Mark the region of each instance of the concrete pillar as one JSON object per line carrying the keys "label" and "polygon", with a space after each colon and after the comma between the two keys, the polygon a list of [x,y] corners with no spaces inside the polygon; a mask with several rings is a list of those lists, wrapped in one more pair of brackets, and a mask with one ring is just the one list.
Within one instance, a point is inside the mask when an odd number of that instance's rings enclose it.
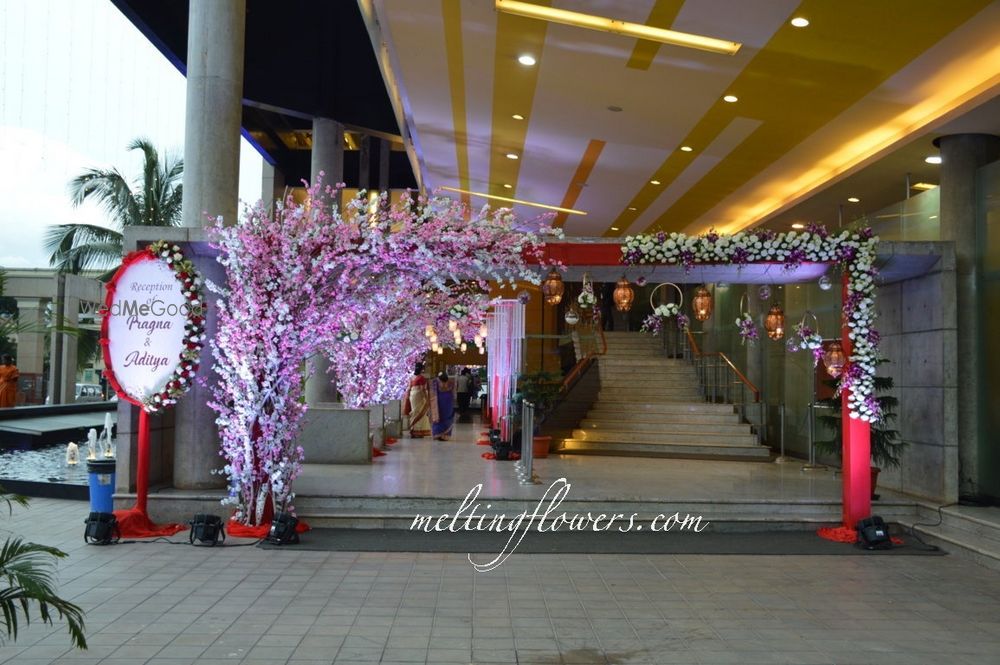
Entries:
{"label": "concrete pillar", "polygon": [[[77,375],[78,347],[78,336],[74,334],[66,334],[64,338],[62,348],[62,378],[61,382],[62,392],[60,403],[75,403],[75,387]],[[78,330],[80,301],[78,297],[66,296],[64,300],[64,325],[71,330]]]}
{"label": "concrete pillar", "polygon": [[371,146],[372,138],[366,135],[362,137],[359,152],[359,166],[358,189],[368,189],[370,186],[370,172]]}
{"label": "concrete pillar", "polygon": [[391,145],[389,141],[385,139],[380,139],[379,144],[378,181],[377,186],[380,191],[387,191],[389,188],[389,177],[390,157]]}
{"label": "concrete pillar", "polygon": [[[344,170],[343,161],[343,137],[344,129],[342,124],[329,118],[315,117],[313,121],[311,167],[311,181],[316,182],[322,171],[324,185],[334,185],[343,181]],[[306,404],[313,405],[323,402],[337,402],[338,398],[335,377],[328,372],[330,362],[324,357],[318,356],[312,359],[315,372],[306,382],[305,391]]]}
{"label": "concrete pillar", "polygon": [[[237,220],[246,0],[191,0],[189,12],[187,68],[183,225],[191,227],[207,225],[205,213],[214,217],[221,214],[228,224]],[[185,489],[205,489],[225,486],[224,477],[210,473],[222,467],[214,412],[205,405],[211,398],[210,390],[197,381],[177,406],[173,466],[174,487]],[[219,280],[221,272],[217,263],[210,257],[195,257],[195,264],[206,278]],[[202,351],[199,376],[211,380],[212,359],[208,345]],[[217,328],[213,308],[209,307],[206,323],[207,335],[212,336]]]}
{"label": "concrete pillar", "polygon": [[954,242],[956,258],[957,324],[958,388],[959,491],[962,496],[979,494],[978,480],[979,416],[984,405],[980,397],[981,356],[985,351],[979,340],[980,313],[978,253],[982,238],[978,237],[976,218],[976,172],[978,168],[1000,158],[1000,137],[982,134],[960,134],[941,137],[935,140],[942,157],[940,184],[940,217],[941,239]]}
{"label": "concrete pillar", "polygon": [[16,363],[21,374],[44,374],[45,316],[46,300],[35,298],[17,298],[18,316],[19,325],[25,331],[17,333],[17,356]]}
{"label": "concrete pillar", "polygon": [[282,200],[285,186],[283,174],[272,165],[266,161],[262,161],[262,176],[261,199],[264,201],[265,205],[269,205],[276,200]]}

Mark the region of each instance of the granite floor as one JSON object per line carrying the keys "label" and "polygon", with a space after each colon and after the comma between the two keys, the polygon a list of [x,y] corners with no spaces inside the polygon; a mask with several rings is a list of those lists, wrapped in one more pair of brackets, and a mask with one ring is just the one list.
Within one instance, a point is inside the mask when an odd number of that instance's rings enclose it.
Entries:
{"label": "granite floor", "polygon": [[5,526],[14,534],[62,548],[71,555],[60,567],[61,592],[87,609],[88,652],[71,651],[64,626],[31,625],[15,643],[0,647],[0,662],[22,665],[57,663],[140,665],[418,663],[434,664],[715,663],[995,664],[1000,659],[1000,574],[956,557],[577,555],[515,555],[491,573],[476,573],[462,554],[331,553],[234,547],[212,549],[162,543],[86,546],[81,542],[85,504],[37,498],[28,509],[17,508]]}

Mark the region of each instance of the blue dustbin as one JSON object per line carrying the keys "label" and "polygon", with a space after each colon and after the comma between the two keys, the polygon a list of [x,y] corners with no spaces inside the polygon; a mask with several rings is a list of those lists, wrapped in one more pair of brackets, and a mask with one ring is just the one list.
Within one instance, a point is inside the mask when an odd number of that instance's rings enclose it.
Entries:
{"label": "blue dustbin", "polygon": [[90,508],[91,512],[98,512],[109,513],[113,512],[113,496],[115,485],[116,462],[113,458],[108,460],[92,460],[87,462],[87,469],[89,477],[89,486]]}

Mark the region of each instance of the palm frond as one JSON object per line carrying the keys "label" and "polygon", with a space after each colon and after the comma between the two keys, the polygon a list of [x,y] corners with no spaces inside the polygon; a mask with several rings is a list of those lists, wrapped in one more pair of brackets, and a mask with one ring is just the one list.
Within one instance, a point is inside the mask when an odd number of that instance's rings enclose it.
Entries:
{"label": "palm frond", "polygon": [[142,212],[140,204],[123,175],[115,169],[106,170],[88,169],[70,181],[70,192],[73,205],[78,206],[87,200],[94,199],[108,213],[113,224],[120,230],[126,226],[141,224]]}
{"label": "palm frond", "polygon": [[117,231],[100,226],[84,224],[65,224],[48,227],[43,240],[44,249],[50,253],[49,264],[61,271],[76,274],[85,269],[92,268],[105,268],[120,261],[123,253],[123,235]]}
{"label": "palm frond", "polygon": [[9,638],[16,640],[22,615],[25,625],[30,625],[32,606],[36,607],[42,623],[53,625],[55,616],[65,620],[74,646],[83,650],[87,646],[84,631],[84,613],[80,607],[59,597],[56,592],[56,560],[68,556],[63,552],[55,548],[24,541],[15,537],[7,540],[0,549],[0,577],[6,581],[7,586],[0,589],[0,620]]}

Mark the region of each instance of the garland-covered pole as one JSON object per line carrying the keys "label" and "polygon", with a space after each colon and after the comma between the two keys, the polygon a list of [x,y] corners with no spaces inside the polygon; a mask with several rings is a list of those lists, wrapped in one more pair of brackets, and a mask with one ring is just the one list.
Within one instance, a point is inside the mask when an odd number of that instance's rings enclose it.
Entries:
{"label": "garland-covered pole", "polygon": [[[870,423],[860,418],[851,418],[850,409],[846,407],[847,395],[842,395],[844,406],[841,410],[842,426],[842,448],[843,476],[842,489],[843,521],[844,527],[853,529],[858,521],[871,515]],[[853,349],[848,321],[845,316],[842,321],[842,345],[846,357],[850,360]],[[845,269],[843,279],[842,298],[847,301],[849,274]]]}

